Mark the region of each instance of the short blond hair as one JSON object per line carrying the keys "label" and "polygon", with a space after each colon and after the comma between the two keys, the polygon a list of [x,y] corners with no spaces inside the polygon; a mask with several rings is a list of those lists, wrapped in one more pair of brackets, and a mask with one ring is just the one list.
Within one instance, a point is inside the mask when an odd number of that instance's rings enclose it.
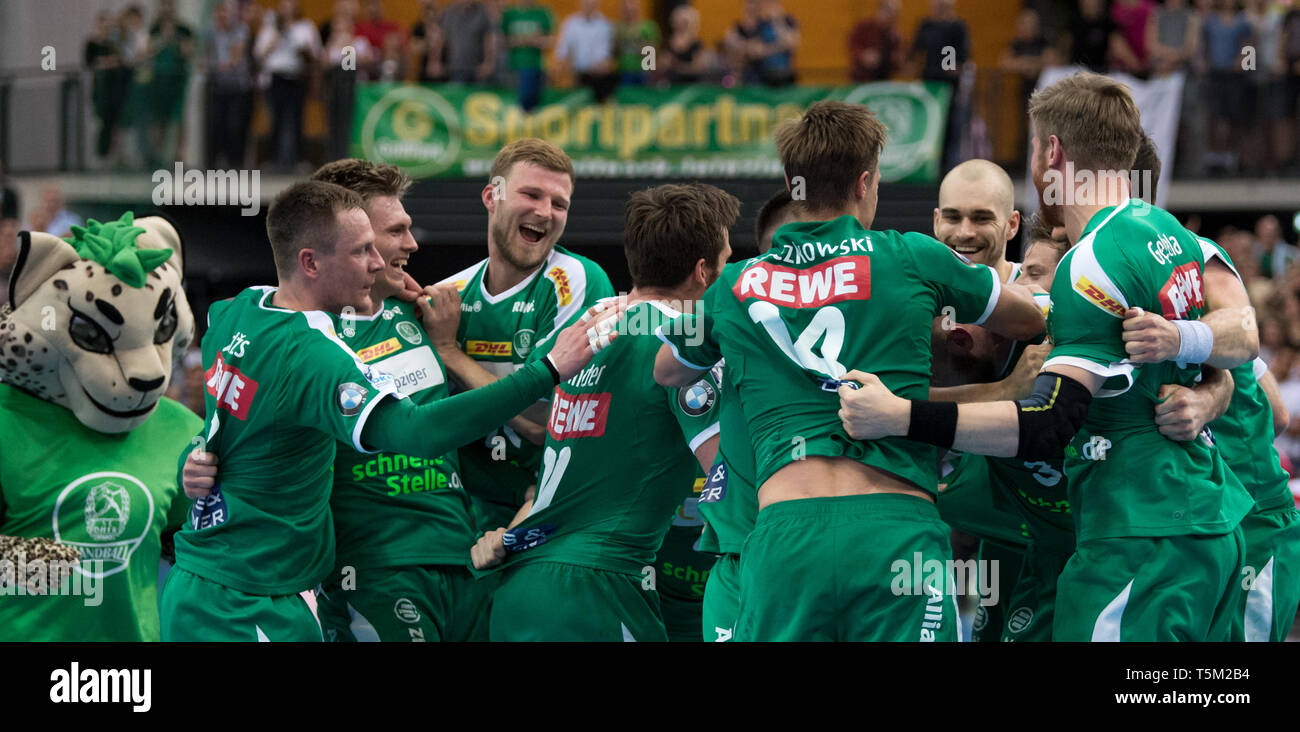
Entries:
{"label": "short blond hair", "polygon": [[565,173],[570,177],[571,185],[576,185],[576,177],[571,159],[560,147],[539,138],[522,138],[506,145],[497,153],[490,171],[490,178],[495,179],[499,176],[506,178],[516,162],[527,162],[553,172]]}
{"label": "short blond hair", "polygon": [[1081,169],[1128,171],[1132,166],[1143,136],[1138,108],[1127,86],[1099,74],[1079,72],[1034,93],[1029,102],[1029,114],[1040,145],[1045,145],[1049,136],[1056,135],[1074,163]]}
{"label": "short blond hair", "polygon": [[866,106],[827,100],[814,103],[799,119],[786,122],[775,132],[775,143],[787,178],[793,183],[796,177],[803,178],[806,206],[813,210],[839,207],[849,200],[853,186],[863,172],[876,169],[887,135],[885,126]]}

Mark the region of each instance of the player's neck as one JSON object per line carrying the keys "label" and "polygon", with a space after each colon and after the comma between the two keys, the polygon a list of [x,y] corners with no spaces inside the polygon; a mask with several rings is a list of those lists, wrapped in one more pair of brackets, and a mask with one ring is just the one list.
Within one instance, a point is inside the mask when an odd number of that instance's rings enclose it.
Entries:
{"label": "player's neck", "polygon": [[627,297],[628,306],[641,302],[658,301],[680,310],[683,302],[699,300],[703,293],[687,285],[674,288],[656,287],[634,287]]}
{"label": "player's neck", "polygon": [[301,286],[295,281],[283,281],[279,285],[271,300],[271,305],[278,308],[296,311],[305,311],[324,310],[323,302],[314,296],[308,288]]}
{"label": "player's neck", "polygon": [[1001,282],[1007,282],[1011,275],[1013,266],[1011,262],[1007,261],[1004,256],[992,265],[998,275]]}
{"label": "player's neck", "polygon": [[534,273],[544,264],[545,260],[536,267],[528,270],[519,269],[505,260],[505,258],[494,252],[490,252],[486,275],[482,281],[487,294],[495,296],[518,285]]}
{"label": "player's neck", "polygon": [[1075,191],[1074,200],[1087,199],[1088,203],[1076,203],[1064,207],[1064,223],[1069,241],[1073,244],[1077,244],[1085,228],[1098,212],[1106,208],[1123,204],[1131,197],[1130,183],[1127,174],[1119,175],[1112,172],[1097,172],[1092,196],[1084,197]]}

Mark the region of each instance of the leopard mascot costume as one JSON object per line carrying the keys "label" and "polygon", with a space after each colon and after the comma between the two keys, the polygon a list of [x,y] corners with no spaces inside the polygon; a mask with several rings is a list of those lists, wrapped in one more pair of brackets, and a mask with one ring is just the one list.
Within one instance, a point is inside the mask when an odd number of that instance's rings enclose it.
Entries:
{"label": "leopard mascot costume", "polygon": [[158,641],[157,591],[162,534],[181,525],[190,505],[177,486],[177,458],[202,427],[202,419],[163,394],[171,377],[173,349],[184,350],[194,336],[194,320],[182,287],[181,242],[175,229],[165,220],[154,216],[135,221],[129,211],[116,221],[76,227],[67,241],[45,233],[20,232],[7,303],[0,305],[0,641]]}

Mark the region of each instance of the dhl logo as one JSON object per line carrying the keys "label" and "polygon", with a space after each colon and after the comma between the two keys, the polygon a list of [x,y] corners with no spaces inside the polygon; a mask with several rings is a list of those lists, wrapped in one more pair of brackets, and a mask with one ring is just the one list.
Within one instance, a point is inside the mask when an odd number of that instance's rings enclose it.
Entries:
{"label": "dhl logo", "polygon": [[1096,285],[1082,275],[1073,285],[1074,289],[1102,309],[1120,318],[1124,316],[1126,308]]}
{"label": "dhl logo", "polygon": [[466,354],[471,357],[480,356],[510,357],[512,353],[511,342],[507,341],[502,342],[480,341],[471,340],[466,342]]}
{"label": "dhl logo", "polygon": [[366,347],[356,352],[362,362],[369,362],[400,350],[402,347],[398,339],[394,337],[372,346]]}
{"label": "dhl logo", "polygon": [[568,306],[572,301],[572,294],[570,284],[565,272],[561,267],[557,266],[551,269],[546,275],[555,282],[557,289],[557,295],[560,306]]}

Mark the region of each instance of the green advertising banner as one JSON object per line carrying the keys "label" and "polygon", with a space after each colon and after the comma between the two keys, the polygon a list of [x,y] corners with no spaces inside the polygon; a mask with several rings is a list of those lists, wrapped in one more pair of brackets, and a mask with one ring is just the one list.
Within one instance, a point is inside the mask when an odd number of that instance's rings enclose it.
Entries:
{"label": "green advertising banner", "polygon": [[395,164],[414,177],[449,176],[486,177],[496,152],[506,143],[522,137],[542,137],[568,152],[580,177],[781,177],[782,171],[771,136],[782,120],[797,118],[808,105],[825,98],[868,105],[890,129],[880,164],[884,182],[933,182],[937,179],[951,89],[943,84],[886,82],[843,87],[791,87],[787,88],[690,86],[670,89],[620,88],[606,105],[595,104],[589,89],[548,90],[537,109],[525,115],[510,91],[467,86],[378,83],[358,85],[354,115],[352,155],[378,162]]}

